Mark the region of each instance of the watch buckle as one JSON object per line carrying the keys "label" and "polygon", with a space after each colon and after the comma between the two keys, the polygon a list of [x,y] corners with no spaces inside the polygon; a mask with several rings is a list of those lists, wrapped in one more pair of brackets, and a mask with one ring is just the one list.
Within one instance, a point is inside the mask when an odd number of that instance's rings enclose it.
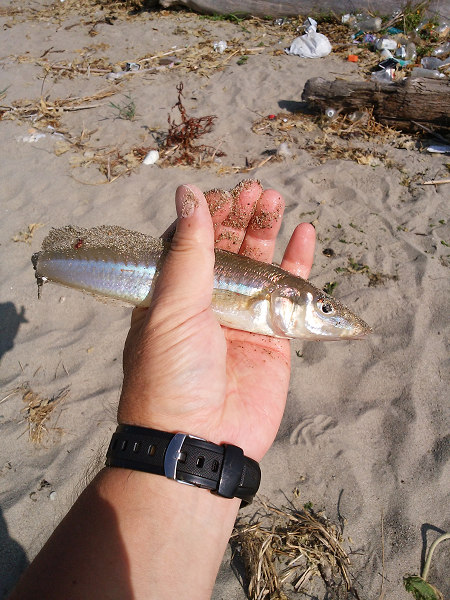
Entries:
{"label": "watch buckle", "polygon": [[183,433],[176,433],[168,445],[165,453],[164,462],[164,475],[168,478],[176,481],[179,483],[196,487],[194,484],[178,479],[176,474],[178,462],[182,457],[182,453],[181,450],[186,438],[195,439],[203,441],[207,441],[203,438]]}

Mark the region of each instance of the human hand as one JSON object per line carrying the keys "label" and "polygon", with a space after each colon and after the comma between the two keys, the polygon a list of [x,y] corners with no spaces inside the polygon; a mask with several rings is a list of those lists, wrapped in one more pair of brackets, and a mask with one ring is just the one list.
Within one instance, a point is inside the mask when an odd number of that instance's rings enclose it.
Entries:
{"label": "human hand", "polygon": [[[289,341],[231,329],[219,325],[210,306],[213,288],[214,246],[267,262],[271,262],[284,208],[283,198],[273,190],[263,191],[258,181],[246,180],[229,193],[216,190],[204,194],[194,186],[182,186],[176,191],[177,227],[169,253],[157,281],[150,308],[138,308],[133,311],[132,322],[124,352],[124,380],[118,415],[119,422],[144,426],[171,432],[183,432],[202,437],[217,444],[230,443],[241,447],[246,455],[259,461],[270,447],[277,433],[286,402],[290,372],[290,356]],[[286,249],[281,267],[306,279],[312,265],[315,236],[314,228],[304,222],[296,228]]]}

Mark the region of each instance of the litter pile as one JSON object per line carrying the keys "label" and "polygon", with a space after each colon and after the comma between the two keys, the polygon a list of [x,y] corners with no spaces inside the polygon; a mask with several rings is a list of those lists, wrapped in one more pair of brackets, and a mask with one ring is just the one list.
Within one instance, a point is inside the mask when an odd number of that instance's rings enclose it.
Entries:
{"label": "litter pile", "polygon": [[366,56],[369,51],[376,60],[375,66],[366,73],[373,81],[384,83],[401,80],[409,74],[413,77],[421,77],[433,79],[447,79],[450,67],[450,43],[447,39],[450,33],[450,21],[438,15],[427,13],[427,3],[423,2],[413,8],[409,6],[395,12],[384,22],[381,17],[374,17],[367,14],[346,14],[342,16],[342,23],[346,24],[351,32],[350,38],[353,45],[353,51],[348,54],[348,61],[358,62],[360,56]]}

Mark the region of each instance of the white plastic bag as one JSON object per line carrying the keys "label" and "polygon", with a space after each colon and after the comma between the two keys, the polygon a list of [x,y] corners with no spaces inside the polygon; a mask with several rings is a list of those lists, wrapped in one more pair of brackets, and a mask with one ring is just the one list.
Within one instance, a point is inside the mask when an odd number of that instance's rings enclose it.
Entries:
{"label": "white plastic bag", "polygon": [[325,35],[316,32],[311,26],[305,35],[295,38],[289,49],[284,50],[288,54],[297,55],[304,58],[319,58],[324,57],[330,54],[332,50],[332,47],[328,39]]}

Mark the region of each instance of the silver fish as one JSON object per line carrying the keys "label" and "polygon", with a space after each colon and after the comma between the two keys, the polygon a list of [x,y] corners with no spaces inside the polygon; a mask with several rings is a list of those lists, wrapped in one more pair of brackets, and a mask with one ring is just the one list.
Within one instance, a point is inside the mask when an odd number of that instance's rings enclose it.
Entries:
{"label": "silver fish", "polygon": [[[278,267],[222,250],[216,250],[214,286],[212,308],[221,324],[236,329],[283,338],[301,338],[311,340],[334,340],[363,338],[373,331],[368,325],[337,300],[315,287],[309,282]],[[146,306],[150,303],[156,280],[171,244],[115,226],[104,226],[87,229],[71,226],[58,229],[52,229],[43,242],[42,251],[33,255],[32,260],[37,279],[39,297],[43,283],[48,281],[84,291],[100,298],[117,300],[125,304]]]}

